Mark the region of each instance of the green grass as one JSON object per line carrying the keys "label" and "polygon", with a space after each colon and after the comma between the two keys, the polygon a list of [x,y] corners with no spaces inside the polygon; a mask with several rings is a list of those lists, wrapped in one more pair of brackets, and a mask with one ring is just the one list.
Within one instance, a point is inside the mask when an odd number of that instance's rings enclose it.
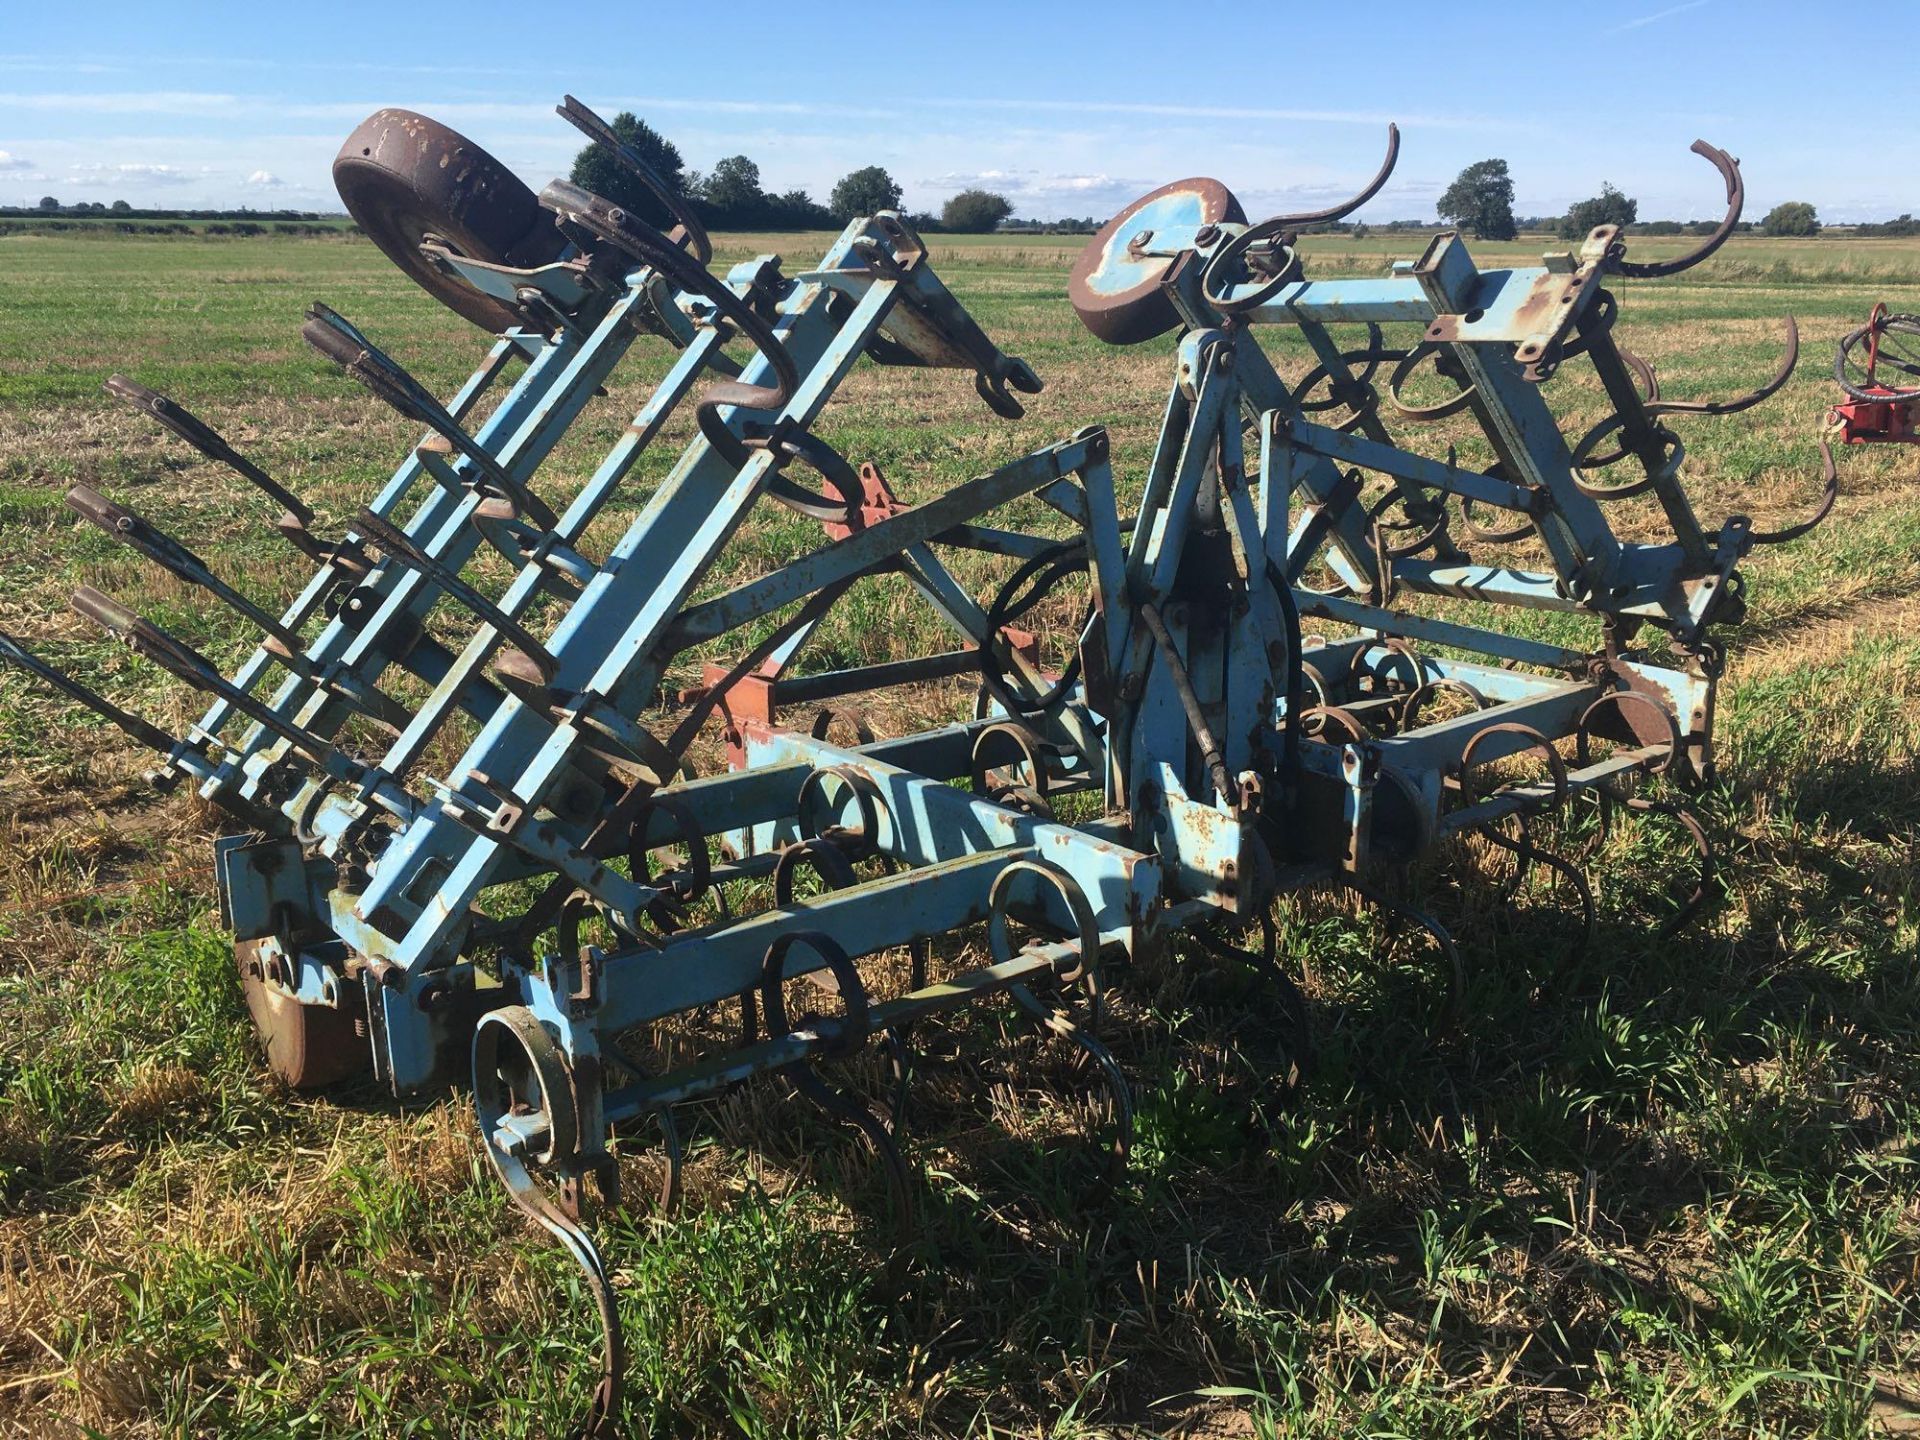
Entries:
{"label": "green grass", "polygon": [[[1469,854],[1418,876],[1419,893],[1463,942],[1468,985],[1450,1018],[1435,957],[1392,923],[1325,899],[1282,906],[1282,958],[1313,1000],[1319,1060],[1306,1087],[1285,1091],[1285,1013],[1249,971],[1186,951],[1123,977],[1110,1037],[1139,1100],[1137,1162],[1112,1200],[1094,1201],[1083,1075],[997,1010],[968,1013],[925,1041],[939,1063],[916,1089],[910,1154],[921,1169],[921,1235],[899,1286],[889,1281],[883,1179],[850,1140],[767,1085],[683,1118],[693,1143],[685,1216],[602,1224],[626,1326],[634,1433],[770,1436],[1870,1435],[1920,1414],[1920,1001],[1913,837],[1920,832],[1920,490],[1911,449],[1845,454],[1841,502],[1829,527],[1750,566],[1751,619],[1720,693],[1720,783],[1700,800],[1723,849],[1709,917],[1671,942],[1654,938],[1685,843],[1670,827],[1567,821],[1558,848],[1593,846],[1600,933],[1584,952],[1544,883],[1496,910]],[[259,1065],[212,902],[206,817],[182,797],[153,798],[118,735],[0,672],[0,1425],[31,1435],[561,1434],[584,1402],[597,1336],[570,1265],[505,1205],[457,1096],[399,1108],[366,1089],[318,1100],[278,1093]],[[98,392],[116,369],[176,394],[339,523],[414,437],[308,353],[297,334],[306,303],[325,298],[446,394],[476,361],[482,341],[355,240],[0,236],[0,626],[163,725],[190,723],[190,698],[65,612],[76,583],[118,591],[225,661],[247,644],[230,620],[68,518],[58,498],[75,480],[97,485],[182,537],[237,586],[278,604],[306,566],[266,534],[264,506]],[[1773,369],[1781,313],[1799,316],[1807,355],[1783,396],[1729,421],[1684,421],[1690,489],[1708,523],[1739,510],[1771,525],[1812,504],[1830,343],[1876,300],[1920,310],[1920,242],[1742,240],[1682,280],[1621,283],[1620,337],[1659,366],[1668,397],[1734,394]],[[1110,426],[1123,490],[1138,486],[1169,377],[1168,342],[1105,352],[1065,306],[1068,237],[935,237],[932,261],[990,332],[1049,381],[1022,423],[995,422],[953,374],[859,370],[822,429],[914,500],[1096,421]],[[668,363],[643,343],[543,472],[548,497],[571,493]],[[875,584],[848,597],[820,641],[845,658],[894,659],[951,642]],[[814,527],[769,514],[743,531],[728,581],[814,540]],[[1312,273],[1375,273],[1423,242],[1311,240]],[[588,542],[604,551],[686,438],[674,428]],[[1574,430],[1605,416],[1605,398],[1571,366],[1546,392]],[[773,249],[802,269],[827,236],[721,237],[722,262]],[[879,717],[892,732],[961,713],[968,695],[914,694]],[[627,1162],[629,1192],[644,1197],[658,1161],[642,1147]],[[1529,261],[1538,242],[1475,248],[1484,264]],[[1530,633],[1593,642],[1565,617],[1538,616]],[[1419,443],[1475,455],[1466,431],[1442,426]],[[1283,370],[1308,368],[1298,343],[1272,342]]]}

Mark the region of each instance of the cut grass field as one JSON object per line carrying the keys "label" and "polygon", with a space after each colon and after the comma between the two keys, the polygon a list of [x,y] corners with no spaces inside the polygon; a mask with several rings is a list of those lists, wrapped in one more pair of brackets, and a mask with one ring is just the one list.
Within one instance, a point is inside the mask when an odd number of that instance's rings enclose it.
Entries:
{"label": "cut grass field", "polygon": [[[1859,1435],[1920,1429],[1920,1020],[1914,840],[1920,816],[1920,451],[1844,453],[1841,498],[1827,527],[1748,565],[1750,612],[1720,696],[1720,781],[1699,800],[1723,856],[1707,916],[1673,941],[1654,937],[1686,844],[1661,826],[1568,824],[1561,849],[1592,845],[1601,923],[1590,948],[1544,888],[1503,910],[1465,853],[1417,879],[1466,952],[1467,987],[1448,1015],[1438,965],[1389,923],[1325,900],[1284,907],[1281,950],[1313,1001],[1319,1062],[1299,1094],[1278,1085],[1280,1009],[1250,974],[1188,951],[1123,976],[1110,1041],[1137,1089],[1139,1143],[1120,1194],[1090,1201],[1078,1078],[996,1010],[960,1017],[916,1094],[910,1154],[922,1173],[921,1241],[899,1289],[886,1279],[884,1184],[842,1135],[763,1084],[682,1120],[695,1138],[683,1216],[603,1224],[627,1331],[635,1432],[807,1436]],[[29,1435],[561,1434],[584,1403],[597,1335],[570,1264],[512,1212],[486,1168],[464,1097],[398,1106],[366,1088],[314,1099],[278,1092],[255,1051],[214,907],[207,813],[141,784],[144,759],[114,732],[0,669],[0,1427]],[[0,237],[0,627],[163,726],[184,727],[199,707],[65,608],[77,583],[118,593],[224,662],[251,643],[231,619],[71,518],[60,496],[83,480],[165,526],[250,595],[279,602],[307,573],[241,485],[99,393],[116,369],[175,395],[339,523],[418,436],[311,355],[297,337],[306,302],[325,298],[445,395],[470,371],[482,342],[359,241]],[[1690,488],[1708,525],[1738,510],[1767,528],[1812,506],[1831,343],[1877,300],[1920,311],[1920,242],[1740,242],[1681,280],[1619,283],[1621,339],[1657,364],[1669,399],[1731,395],[1772,371],[1782,313],[1798,314],[1808,355],[1781,397],[1731,420],[1683,420]],[[1007,351],[1029,358],[1048,384],[1018,425],[994,420],[961,375],[861,368],[828,411],[823,433],[916,499],[1096,422],[1110,427],[1123,495],[1138,488],[1170,376],[1170,341],[1110,352],[1084,334],[1063,299],[1071,240],[936,238],[934,265]],[[550,501],[577,487],[667,364],[644,342],[542,473]],[[931,623],[857,590],[824,637],[838,659],[893,659],[948,643]],[[818,537],[814,526],[768,514],[743,533],[725,578],[733,581]],[[1319,242],[1311,273],[1375,273],[1411,241]],[[971,700],[960,688],[917,691],[878,717],[892,731],[954,716]],[[588,543],[602,554],[687,434],[671,432]],[[1547,391],[1575,431],[1605,415],[1600,391],[1569,366]],[[828,236],[725,237],[721,261],[772,248],[802,269]],[[640,1196],[658,1163],[641,1148],[625,1162]],[[1274,343],[1288,374],[1308,368],[1299,345]],[[1475,246],[1485,266],[1537,254]]]}

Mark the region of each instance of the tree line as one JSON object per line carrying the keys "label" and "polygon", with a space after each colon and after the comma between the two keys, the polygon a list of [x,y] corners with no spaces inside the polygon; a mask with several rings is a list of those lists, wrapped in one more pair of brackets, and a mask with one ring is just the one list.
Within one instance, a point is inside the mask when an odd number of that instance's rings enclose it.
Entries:
{"label": "tree line", "polygon": [[[677,147],[629,111],[613,119],[611,128],[711,230],[800,230],[837,228],[855,217],[902,208],[903,190],[885,168],[874,164],[848,172],[834,185],[824,205],[800,187],[773,194],[763,187],[759,166],[745,154],[722,158],[707,173],[688,169]],[[1639,202],[1606,182],[1596,195],[1571,205],[1563,216],[1514,216],[1514,185],[1507,160],[1492,156],[1465,166],[1435,204],[1440,219],[1484,240],[1510,240],[1523,230],[1553,232],[1568,240],[1581,240],[1596,226],[1612,224],[1642,235],[1705,235],[1716,229],[1717,221],[1639,220]],[[1092,234],[1104,223],[1094,217],[1047,221],[1012,219],[1012,206],[1003,194],[971,187],[947,199],[938,213],[912,212],[908,221],[920,232],[986,233],[999,229],[1020,233]],[[124,201],[63,203],[46,195],[33,207],[0,206],[0,216],[232,221],[231,234],[259,233],[259,221],[314,221],[329,218],[316,211],[139,209]],[[589,144],[578,153],[571,170],[572,181],[664,227],[672,222],[665,205],[602,147]],[[1738,227],[1742,232],[1789,237],[1816,236],[1825,228],[1811,202],[1789,201]],[[1920,222],[1907,212],[1894,219],[1845,227],[1854,236],[1905,237],[1920,235]],[[1396,231],[1429,229],[1426,221],[1403,219],[1373,225],[1351,222],[1312,227],[1364,238],[1375,228]],[[208,226],[207,233],[229,233],[225,227]]]}
{"label": "tree line", "polygon": [[[1638,220],[1639,204],[1607,181],[1596,196],[1574,203],[1563,216],[1516,218],[1512,210],[1514,187],[1507,161],[1497,157],[1477,161],[1465,167],[1439,199],[1435,209],[1442,220],[1470,231],[1475,239],[1510,240],[1522,229],[1550,229],[1569,240],[1581,239],[1599,225],[1616,225],[1646,235],[1708,234],[1717,228],[1718,221]],[[1789,200],[1773,207],[1761,221],[1741,223],[1740,231],[1782,237],[1811,237],[1824,229],[1813,203]],[[1895,220],[1849,227],[1853,235],[1909,236],[1920,232],[1920,224],[1908,213]]]}
{"label": "tree line", "polygon": [[[900,210],[904,197],[900,186],[884,167],[872,165],[853,170],[837,181],[823,205],[801,188],[773,194],[764,189],[758,164],[743,154],[722,158],[707,173],[688,169],[678,147],[631,112],[621,112],[610,123],[615,135],[650,167],[660,181],[687,202],[704,225],[713,230],[828,229],[879,210]],[[570,176],[573,183],[631,210],[658,227],[672,223],[666,205],[602,146],[590,145],[578,152]],[[907,217],[917,230],[986,234],[1012,214],[1011,203],[995,192],[974,188],[950,196],[938,214],[916,213]]]}
{"label": "tree line", "polygon": [[49,194],[30,206],[0,205],[0,216],[45,218],[64,217],[71,218],[106,217],[118,220],[206,220],[248,222],[275,221],[338,221],[340,213],[292,209],[259,210],[249,207],[233,209],[207,208],[141,208],[121,199],[108,203],[83,201],[65,204]]}

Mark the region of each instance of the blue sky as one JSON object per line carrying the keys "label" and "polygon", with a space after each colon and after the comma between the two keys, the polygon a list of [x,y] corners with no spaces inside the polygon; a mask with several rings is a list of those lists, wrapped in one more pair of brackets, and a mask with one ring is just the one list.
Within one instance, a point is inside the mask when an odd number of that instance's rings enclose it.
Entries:
{"label": "blue sky", "polygon": [[1216,174],[1256,213],[1350,192],[1375,169],[1389,119],[1404,131],[1399,172],[1362,218],[1423,217],[1461,165],[1494,154],[1512,163],[1519,213],[1556,213],[1610,180],[1640,199],[1642,218],[1718,216],[1717,178],[1685,148],[1701,135],[1743,158],[1752,217],[1782,199],[1812,200],[1827,220],[1872,219],[1920,209],[1919,119],[1896,81],[1865,81],[1889,17],[1849,22],[1838,8],[1776,0],[1615,0],[1615,4],[1385,3],[1334,5],[1178,3],[853,5],[818,11],[795,4],[457,4],[135,4],[98,0],[70,8],[0,0],[0,200],[116,200],[142,205],[338,208],[327,170],[341,139],[366,113],[387,103],[421,110],[467,133],[536,185],[564,171],[580,139],[551,109],[568,90],[605,114],[632,108],[675,142],[694,169],[739,152],[759,162],[767,189],[806,188],[821,199],[847,169],[882,163],[920,209],[974,183],[1006,192],[1022,216],[1105,215],[1144,190],[1189,173]]}

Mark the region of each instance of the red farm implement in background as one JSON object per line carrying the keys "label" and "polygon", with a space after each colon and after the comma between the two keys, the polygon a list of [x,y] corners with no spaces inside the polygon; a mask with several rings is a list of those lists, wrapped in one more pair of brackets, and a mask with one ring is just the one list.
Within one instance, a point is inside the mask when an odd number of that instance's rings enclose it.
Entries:
{"label": "red farm implement in background", "polygon": [[[1867,323],[1841,340],[1835,359],[1835,378],[1847,398],[1830,411],[1830,421],[1841,429],[1841,439],[1848,444],[1887,443],[1920,443],[1920,431],[1916,430],[1916,411],[1920,406],[1920,315],[1890,314],[1884,304],[1877,304]],[[1883,367],[1908,381],[1905,385],[1889,384],[1879,376]]]}

